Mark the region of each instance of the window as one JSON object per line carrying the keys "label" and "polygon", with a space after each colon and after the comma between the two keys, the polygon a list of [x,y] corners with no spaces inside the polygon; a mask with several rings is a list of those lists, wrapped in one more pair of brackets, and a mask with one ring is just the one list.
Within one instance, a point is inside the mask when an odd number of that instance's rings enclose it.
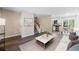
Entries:
{"label": "window", "polygon": [[63,25],[64,27],[73,28],[74,28],[74,19],[70,19],[68,20],[64,20]]}

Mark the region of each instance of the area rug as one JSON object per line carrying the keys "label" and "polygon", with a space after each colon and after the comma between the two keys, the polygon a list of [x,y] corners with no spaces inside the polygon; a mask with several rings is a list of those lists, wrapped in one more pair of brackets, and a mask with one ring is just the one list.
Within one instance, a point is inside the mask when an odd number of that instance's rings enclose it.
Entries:
{"label": "area rug", "polygon": [[68,35],[64,35],[61,40],[56,49],[54,50],[57,51],[66,51],[69,43],[70,42],[69,37]]}
{"label": "area rug", "polygon": [[[19,47],[21,51],[54,51],[56,48],[61,39],[59,35],[56,34],[56,36],[53,42],[46,48],[41,47],[39,44],[37,44],[35,39],[32,40],[21,45]],[[54,33],[54,35],[55,35],[55,34]]]}

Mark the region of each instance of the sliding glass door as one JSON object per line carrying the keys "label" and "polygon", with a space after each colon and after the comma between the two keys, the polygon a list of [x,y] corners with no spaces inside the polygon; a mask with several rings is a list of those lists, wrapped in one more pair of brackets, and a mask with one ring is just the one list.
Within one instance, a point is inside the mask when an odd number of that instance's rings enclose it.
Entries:
{"label": "sliding glass door", "polygon": [[67,19],[63,21],[63,27],[70,31],[72,31],[74,28],[74,19]]}

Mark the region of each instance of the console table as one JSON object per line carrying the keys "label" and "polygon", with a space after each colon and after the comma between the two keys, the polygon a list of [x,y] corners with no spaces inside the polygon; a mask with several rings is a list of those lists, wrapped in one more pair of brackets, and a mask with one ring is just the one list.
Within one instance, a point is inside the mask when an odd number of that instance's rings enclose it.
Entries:
{"label": "console table", "polygon": [[52,25],[55,26],[55,31],[59,31],[59,27],[62,25],[56,24]]}
{"label": "console table", "polygon": [[[2,46],[0,46],[0,51],[5,51],[5,30],[4,33],[0,33],[0,44],[2,44]],[[4,29],[5,29],[5,28],[4,27]]]}
{"label": "console table", "polygon": [[[1,51],[4,51],[5,49],[5,18],[0,18],[0,45],[2,44],[2,46],[0,46],[0,48]],[[1,36],[2,36],[2,37],[1,38]]]}

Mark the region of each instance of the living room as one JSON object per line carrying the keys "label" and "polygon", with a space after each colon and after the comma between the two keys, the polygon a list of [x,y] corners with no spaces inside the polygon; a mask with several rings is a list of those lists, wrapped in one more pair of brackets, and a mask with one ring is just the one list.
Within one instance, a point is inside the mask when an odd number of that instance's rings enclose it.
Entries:
{"label": "living room", "polygon": [[0,41],[4,41],[3,42],[3,43],[1,42],[0,47],[6,51],[66,51],[68,47],[70,42],[69,37],[69,36],[71,32],[74,33],[76,32],[76,36],[78,36],[79,32],[79,26],[78,22],[79,16],[79,10],[78,12],[79,8],[77,7],[2,7],[4,8],[0,8],[0,18],[5,20],[4,23],[5,21],[4,27],[0,27],[4,30],[0,30],[0,32],[4,32],[4,35],[2,36],[0,36],[1,39],[4,39]]}

